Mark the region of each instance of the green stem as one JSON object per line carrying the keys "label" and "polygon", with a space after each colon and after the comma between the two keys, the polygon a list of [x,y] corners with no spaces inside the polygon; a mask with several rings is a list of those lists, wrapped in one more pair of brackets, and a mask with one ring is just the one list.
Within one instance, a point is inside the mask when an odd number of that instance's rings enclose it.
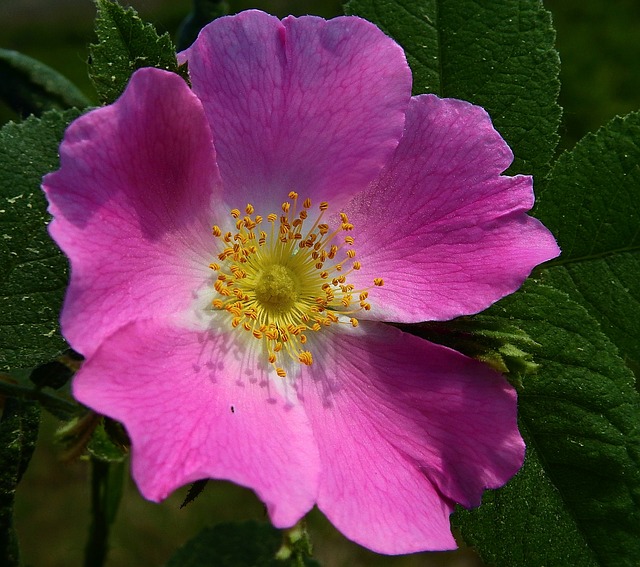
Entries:
{"label": "green stem", "polygon": [[38,401],[43,407],[59,417],[59,414],[64,415],[71,415],[77,413],[79,406],[75,403],[33,387],[28,387],[18,384],[11,383],[4,380],[0,379],[0,394],[23,399]]}
{"label": "green stem", "polygon": [[88,540],[85,549],[84,567],[102,567],[105,563],[108,551],[110,527],[115,517],[122,493],[123,463],[111,463],[91,457],[91,511],[92,517]]}

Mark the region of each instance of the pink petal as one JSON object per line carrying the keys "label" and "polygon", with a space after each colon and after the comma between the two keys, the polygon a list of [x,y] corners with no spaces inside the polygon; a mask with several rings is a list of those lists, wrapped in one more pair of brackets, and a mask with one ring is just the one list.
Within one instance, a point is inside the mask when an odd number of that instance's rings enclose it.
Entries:
{"label": "pink petal", "polygon": [[391,327],[365,321],[354,332],[334,334],[333,350],[315,358],[311,368],[316,380],[301,383],[299,392],[311,420],[322,463],[318,505],[336,527],[349,538],[377,552],[395,554],[426,550],[452,549],[456,546],[448,525],[454,502],[469,506],[479,505],[483,489],[500,487],[520,468],[524,457],[524,444],[517,428],[516,392],[501,376],[484,365],[447,348],[430,343]]}
{"label": "pink petal", "polygon": [[71,279],[61,319],[64,335],[74,348],[86,356],[91,354],[103,338],[130,320],[184,311],[193,301],[193,294],[206,278],[214,244],[210,224],[212,199],[220,184],[211,137],[200,102],[179,76],[156,69],[141,69],[134,74],[124,94],[112,105],[92,111],[75,121],[68,129],[60,149],[61,169],[46,176],[43,183],[54,219],[50,225],[50,233],[71,261]]}
{"label": "pink petal", "polygon": [[372,318],[408,322],[449,319],[460,315],[476,313],[519,287],[535,266],[558,255],[559,249],[551,233],[539,222],[526,214],[533,204],[532,179],[528,176],[499,176],[512,162],[511,151],[493,127],[485,111],[466,102],[427,95],[413,98],[409,106],[404,136],[391,162],[372,186],[348,205],[349,219],[355,226],[355,247],[363,268],[351,277],[358,286],[370,286],[374,277],[383,277],[384,287],[371,290]]}
{"label": "pink petal", "polygon": [[402,133],[405,109],[410,97],[411,75],[401,48],[372,24],[356,17],[342,17],[328,21],[315,17],[289,17],[282,21],[259,11],[248,11],[235,16],[217,19],[203,29],[195,44],[179,56],[188,62],[193,88],[202,101],[213,132],[221,174],[230,206],[241,206],[246,199],[262,206],[277,207],[291,190],[298,191],[302,199],[333,200],[363,188],[374,178],[392,154]]}
{"label": "pink petal", "polygon": [[301,406],[288,404],[268,382],[252,354],[236,346],[231,335],[198,334],[147,320],[130,323],[109,337],[85,364],[74,380],[74,394],[78,400],[99,412],[123,422],[132,441],[132,459],[133,475],[143,495],[154,501],[161,500],[177,487],[202,478],[226,479],[253,489],[267,506],[272,521],[276,527],[290,527],[314,505],[320,461],[307,418]]}

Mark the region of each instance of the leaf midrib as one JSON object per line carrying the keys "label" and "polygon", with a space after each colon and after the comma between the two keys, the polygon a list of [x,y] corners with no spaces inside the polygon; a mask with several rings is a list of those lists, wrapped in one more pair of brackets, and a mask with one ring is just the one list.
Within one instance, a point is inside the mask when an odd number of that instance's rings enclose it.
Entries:
{"label": "leaf midrib", "polygon": [[581,256],[564,258],[561,256],[557,259],[552,260],[543,265],[547,268],[562,266],[566,266],[597,260],[604,259],[621,254],[635,253],[640,252],[640,244],[613,249],[594,254],[590,254]]}

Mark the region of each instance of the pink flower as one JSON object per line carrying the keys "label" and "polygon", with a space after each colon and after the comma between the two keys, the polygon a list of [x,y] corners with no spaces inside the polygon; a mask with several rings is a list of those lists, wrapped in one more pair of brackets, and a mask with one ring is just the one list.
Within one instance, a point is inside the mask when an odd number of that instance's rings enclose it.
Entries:
{"label": "pink flower", "polygon": [[551,233],[526,213],[534,203],[530,176],[502,177],[513,156],[483,110],[468,103],[429,95],[411,97],[411,75],[401,48],[372,24],[352,16],[327,21],[314,17],[277,19],[255,10],[212,22],[180,59],[188,62],[193,90],[177,75],[155,69],[139,69],[115,104],[89,112],[70,125],[60,149],[61,168],[43,180],[53,217],[49,232],[71,260],[71,279],[61,319],[64,336],[87,360],[74,380],[74,394],[83,404],[124,423],[132,440],[132,473],[143,495],[157,502],[181,485],[203,478],[227,479],[253,489],[264,502],[275,527],[291,526],[315,504],[350,539],[376,551],[390,554],[455,548],[448,520],[455,503],[477,507],[484,489],[502,486],[522,465],[524,446],[516,425],[516,393],[503,377],[477,361],[382,323],[448,319],[478,312],[518,288],[534,266],[559,254]]}

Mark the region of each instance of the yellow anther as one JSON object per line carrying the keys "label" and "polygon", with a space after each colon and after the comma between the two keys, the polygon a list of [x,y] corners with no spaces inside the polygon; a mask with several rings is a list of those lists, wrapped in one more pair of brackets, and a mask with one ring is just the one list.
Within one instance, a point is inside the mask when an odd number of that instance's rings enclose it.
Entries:
{"label": "yellow anther", "polygon": [[242,321],[243,320],[239,317],[235,317],[232,319],[232,323],[231,323],[234,328],[238,327]]}
{"label": "yellow anther", "polygon": [[220,265],[216,263],[211,263],[209,266],[209,268],[215,271],[221,270],[220,269]]}
{"label": "yellow anther", "polygon": [[359,261],[355,261],[352,266],[354,270],[360,270],[361,266],[361,263]]}
{"label": "yellow anther", "polygon": [[303,203],[303,207],[306,209],[308,209],[311,207],[312,203],[310,198],[306,198]]}
{"label": "yellow anther", "polygon": [[354,243],[354,238],[350,236],[346,236],[348,237],[345,237],[344,242],[349,245],[353,245]]}
{"label": "yellow anther", "polygon": [[348,223],[348,217],[346,213],[342,212],[341,211],[340,216],[342,223]]}
{"label": "yellow anther", "polygon": [[265,337],[266,337],[270,340],[275,340],[278,338],[278,334],[277,329],[271,328],[270,328],[265,331],[264,330]]}
{"label": "yellow anther", "polygon": [[222,233],[222,232],[219,226],[215,225],[212,228],[212,234],[217,237],[220,237]]}
{"label": "yellow anther", "polygon": [[298,359],[301,363],[310,366],[313,362],[312,353],[308,351],[304,351],[299,354],[299,355]]}
{"label": "yellow anther", "polygon": [[287,374],[286,375],[286,371],[282,368],[278,367],[276,370],[277,375],[281,378],[285,378]]}
{"label": "yellow anther", "polygon": [[384,281],[383,278],[374,278],[374,285],[377,286],[381,287],[384,285]]}
{"label": "yellow anther", "polygon": [[353,249],[349,249],[347,252],[347,256],[350,258],[354,258],[356,254],[356,251]]}
{"label": "yellow anther", "polygon": [[298,193],[294,192],[296,191],[292,191],[288,193],[288,198],[294,200],[298,198]]}
{"label": "yellow anther", "polygon": [[250,215],[254,213],[254,207],[252,204],[248,203],[245,208],[245,211],[247,215]]}
{"label": "yellow anther", "polygon": [[277,220],[278,216],[274,213],[270,213],[267,217],[268,222],[273,223]]}
{"label": "yellow anther", "polygon": [[365,291],[361,293],[360,293],[359,297],[360,301],[363,301],[367,299],[368,297],[368,293],[369,292]]}
{"label": "yellow anther", "polygon": [[283,345],[281,342],[277,342],[274,347],[273,350],[277,353],[281,351],[283,347]]}
{"label": "yellow anther", "polygon": [[269,353],[268,360],[271,364],[274,364],[276,361],[276,355],[272,353]]}
{"label": "yellow anther", "polygon": [[282,209],[284,213],[288,213],[290,209],[290,203],[288,202],[283,202],[281,206]]}
{"label": "yellow anther", "polygon": [[350,322],[353,328],[354,326],[354,328],[358,327],[359,323],[357,319],[355,318],[350,318]]}
{"label": "yellow anther", "polygon": [[212,303],[214,308],[218,309],[222,309],[224,305],[224,303],[219,299],[214,299]]}
{"label": "yellow anther", "polygon": [[327,210],[329,205],[328,202],[321,202],[319,206],[319,209],[323,212]]}
{"label": "yellow anther", "polygon": [[232,217],[236,219],[239,218],[239,217],[241,213],[239,209],[232,209],[230,213]]}

